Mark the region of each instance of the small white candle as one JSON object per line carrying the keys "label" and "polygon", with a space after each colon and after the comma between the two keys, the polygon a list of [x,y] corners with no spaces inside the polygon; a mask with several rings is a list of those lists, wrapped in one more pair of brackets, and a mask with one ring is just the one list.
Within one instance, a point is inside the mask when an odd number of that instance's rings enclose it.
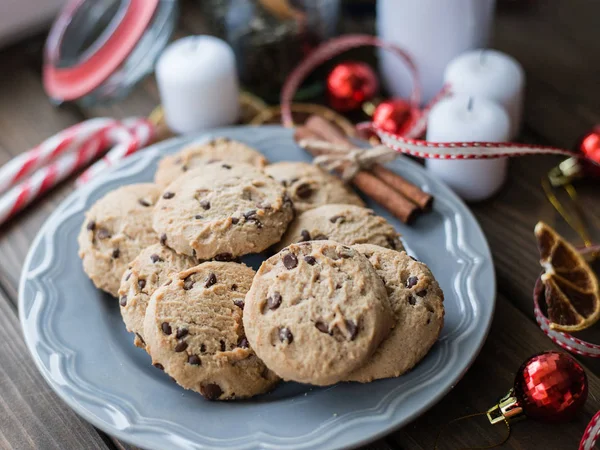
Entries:
{"label": "small white candle", "polygon": [[[468,141],[491,142],[504,142],[508,140],[510,125],[509,118],[504,108],[494,102],[483,97],[457,95],[440,102],[433,107],[428,118],[427,140],[434,142],[455,142]],[[505,181],[508,162],[507,157],[497,159],[473,160],[446,160],[426,159],[426,165],[428,170],[436,175],[448,184],[455,192],[467,201],[478,201],[483,200],[491,196],[499,190]]]}
{"label": "small white candle", "polygon": [[226,42],[211,36],[190,36],[178,40],[169,45],[161,55],[156,65],[156,78],[167,125],[176,133],[188,133],[219,126],[234,124],[239,117],[239,90],[234,53]]}
{"label": "small white candle", "polygon": [[507,111],[511,123],[509,139],[513,139],[518,135],[522,118],[523,101],[525,78],[523,68],[514,58],[495,50],[481,49],[465,53],[450,62],[445,71],[445,82],[451,85],[453,92],[463,94],[481,96],[491,99],[502,105]]}
{"label": "small white candle", "polygon": [[[495,0],[377,0],[377,32],[379,37],[400,46],[410,54],[417,66],[422,90],[422,103],[428,103],[442,88],[444,71],[447,65],[452,59],[466,51],[487,45],[495,9]],[[410,74],[401,60],[391,52],[383,50],[379,53],[380,68],[383,81],[388,91],[395,97],[407,98],[412,89]]]}

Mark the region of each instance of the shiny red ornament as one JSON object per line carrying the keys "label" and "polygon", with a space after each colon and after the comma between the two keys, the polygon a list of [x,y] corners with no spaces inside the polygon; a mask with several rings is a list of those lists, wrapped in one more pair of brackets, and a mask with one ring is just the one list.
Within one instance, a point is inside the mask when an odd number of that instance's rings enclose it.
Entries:
{"label": "shiny red ornament", "polygon": [[346,112],[356,110],[365,102],[373,98],[377,93],[379,86],[377,78],[373,70],[369,65],[359,62],[344,62],[335,66],[327,78],[327,93],[330,106],[337,111],[342,112]]}
{"label": "shiny red ornament", "polygon": [[596,125],[594,128],[581,137],[576,146],[576,150],[582,153],[587,159],[596,163],[596,164],[589,162],[584,162],[582,169],[586,175],[600,176],[600,125]]}
{"label": "shiny red ornament", "polygon": [[409,102],[403,99],[394,99],[381,102],[375,109],[372,116],[372,123],[387,132],[398,135],[403,135],[405,130],[418,118],[420,111],[412,108]]}
{"label": "shiny red ornament", "polygon": [[514,392],[520,406],[527,417],[542,420],[548,422],[564,422],[570,420],[583,406],[587,398],[588,392],[587,378],[583,368],[575,359],[564,353],[553,351],[549,351],[535,355],[527,360],[519,369],[516,376],[514,386]]}

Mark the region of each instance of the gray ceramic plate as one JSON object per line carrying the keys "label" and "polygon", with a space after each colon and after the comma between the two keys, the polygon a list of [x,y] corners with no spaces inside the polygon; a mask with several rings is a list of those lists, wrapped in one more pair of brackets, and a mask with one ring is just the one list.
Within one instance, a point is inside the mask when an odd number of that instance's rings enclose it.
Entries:
{"label": "gray ceramic plate", "polygon": [[[116,437],[145,448],[161,449],[187,448],[262,449],[338,449],[357,446],[408,423],[441,399],[463,375],[481,348],[492,318],[495,299],[495,281],[493,265],[486,241],[475,219],[462,202],[443,184],[429,177],[419,165],[402,157],[391,165],[396,171],[436,196],[434,212],[420,218],[414,226],[406,227],[370,201],[370,206],[393,223],[403,235],[410,252],[429,265],[445,292],[446,320],[439,342],[416,368],[400,378],[377,381],[367,385],[343,383],[325,389],[284,382],[272,393],[242,402],[207,402],[199,395],[179,387],[165,374],[151,366],[148,354],[132,345],[132,337],[125,330],[116,301],[95,289],[83,272],[77,253],[76,238],[86,210],[107,192],[121,185],[152,180],[156,165],[161,156],[174,151],[193,139],[185,137],[150,147],[68,197],[49,218],[33,243],[23,270],[20,286],[20,316],[27,344],[40,371],[58,395],[78,413],[97,427]],[[257,128],[240,127],[214,131],[195,138],[226,136],[246,142],[262,151],[271,160],[309,160],[305,153],[294,144],[290,130],[274,126]]]}

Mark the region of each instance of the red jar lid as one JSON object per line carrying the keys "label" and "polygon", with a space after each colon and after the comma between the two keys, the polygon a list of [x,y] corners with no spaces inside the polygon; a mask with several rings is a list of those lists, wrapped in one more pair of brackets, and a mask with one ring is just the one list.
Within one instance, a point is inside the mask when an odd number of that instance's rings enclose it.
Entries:
{"label": "red jar lid", "polygon": [[48,40],[51,45],[47,45],[43,73],[43,80],[45,89],[48,95],[58,101],[68,101],[78,99],[88,94],[97,88],[113,74],[125,61],[134,49],[148,27],[159,4],[159,0],[129,0],[124,8],[121,19],[112,32],[96,50],[84,59],[69,67],[56,67],[59,59],[60,43],[71,20],[77,9],[83,4],[84,0],[75,0],[70,2],[61,12],[50,33]]}

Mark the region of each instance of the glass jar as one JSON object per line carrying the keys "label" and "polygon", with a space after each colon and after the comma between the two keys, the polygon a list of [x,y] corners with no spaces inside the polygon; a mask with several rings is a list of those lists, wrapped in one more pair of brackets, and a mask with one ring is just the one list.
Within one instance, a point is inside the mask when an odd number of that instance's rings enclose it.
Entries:
{"label": "glass jar", "polygon": [[[207,21],[212,27],[212,32],[229,42],[235,53],[239,77],[244,88],[268,101],[277,101],[281,87],[292,69],[310,53],[313,48],[335,35],[339,16],[340,0],[200,0]],[[308,83],[298,95],[307,97],[319,87],[312,83]]]}

